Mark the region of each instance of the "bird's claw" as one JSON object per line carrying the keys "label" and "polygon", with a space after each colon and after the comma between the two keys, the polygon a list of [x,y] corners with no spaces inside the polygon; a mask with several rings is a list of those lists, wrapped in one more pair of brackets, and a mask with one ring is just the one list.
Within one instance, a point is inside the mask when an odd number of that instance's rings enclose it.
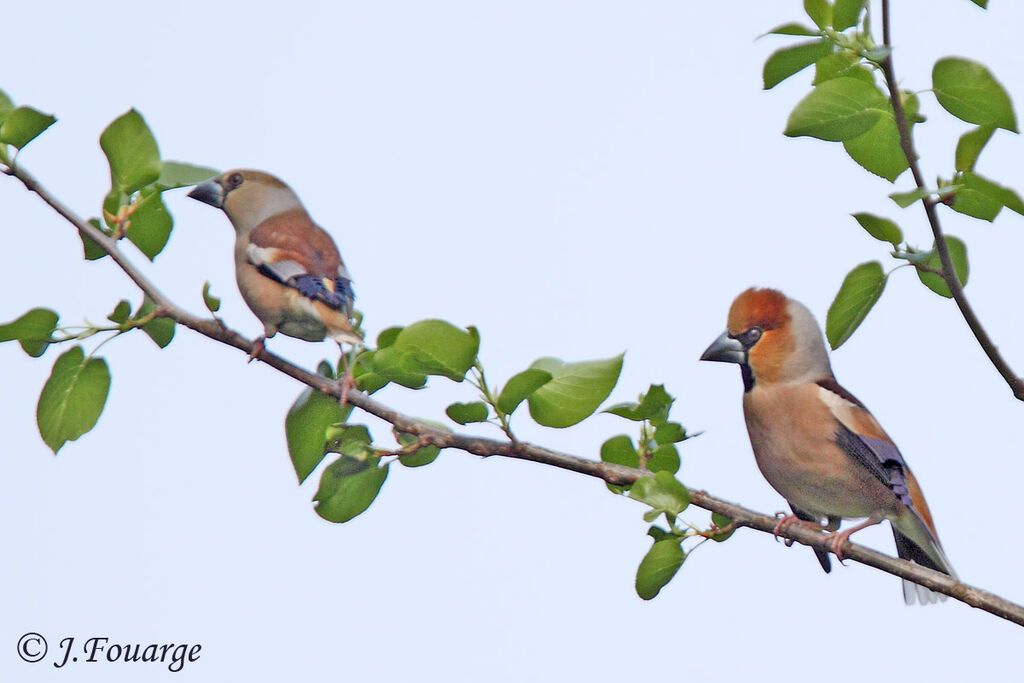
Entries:
{"label": "bird's claw", "polygon": [[[791,526],[795,525],[804,527],[815,530],[825,530],[819,523],[802,519],[794,515],[787,515],[780,512],[775,515],[779,520],[772,532],[774,538],[778,541],[779,535],[783,533]],[[792,539],[783,539],[786,546],[791,547],[794,542]]]}
{"label": "bird's claw", "polygon": [[253,344],[250,352],[248,356],[248,363],[250,363],[258,357],[265,349],[265,336],[260,336]]}
{"label": "bird's claw", "polygon": [[781,512],[777,512],[775,516],[779,521],[773,529],[772,534],[777,542],[779,539],[779,535],[785,532],[786,529],[794,523],[801,521],[799,518],[794,515],[786,515]]}
{"label": "bird's claw", "polygon": [[348,393],[355,385],[354,376],[352,368],[347,355],[343,354],[342,359],[343,368],[344,368],[342,380],[340,402],[340,407],[344,409],[348,401]]}

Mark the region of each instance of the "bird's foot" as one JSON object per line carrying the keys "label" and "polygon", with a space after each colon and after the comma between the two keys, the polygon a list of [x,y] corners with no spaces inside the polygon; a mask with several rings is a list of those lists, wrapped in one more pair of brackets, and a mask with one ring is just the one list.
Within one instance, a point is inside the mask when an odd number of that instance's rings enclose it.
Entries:
{"label": "bird's foot", "polygon": [[[778,540],[778,536],[783,533],[790,527],[794,525],[801,526],[816,530],[824,530],[824,527],[818,523],[801,519],[795,515],[786,515],[780,512],[775,515],[780,518],[772,532],[773,536]],[[787,547],[793,546],[793,539],[785,539],[784,541]]]}
{"label": "bird's foot", "polygon": [[346,372],[343,377],[341,389],[340,407],[344,409],[347,404],[349,391],[353,388],[354,384],[353,376],[350,372]]}
{"label": "bird's foot", "polygon": [[841,564],[845,558],[843,551],[843,547],[847,542],[850,536],[854,533],[870,526],[880,523],[883,518],[881,515],[872,515],[867,520],[848,529],[843,531],[830,534],[827,542],[830,550],[834,553]]}
{"label": "bird's foot", "polygon": [[342,354],[343,373],[341,389],[340,406],[343,410],[348,403],[348,393],[355,385],[354,377],[352,367],[347,354]]}
{"label": "bird's foot", "polygon": [[258,357],[265,349],[265,336],[261,336],[255,340],[248,356],[248,363],[250,363]]}

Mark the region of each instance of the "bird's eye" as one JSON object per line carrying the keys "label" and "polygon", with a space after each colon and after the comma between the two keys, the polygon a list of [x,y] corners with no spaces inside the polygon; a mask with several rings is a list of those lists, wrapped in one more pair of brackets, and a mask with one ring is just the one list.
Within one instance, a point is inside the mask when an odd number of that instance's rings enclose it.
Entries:
{"label": "bird's eye", "polygon": [[742,344],[745,348],[749,349],[759,341],[763,333],[762,328],[754,326],[742,333],[735,335],[734,338]]}
{"label": "bird's eye", "polygon": [[234,173],[228,178],[228,182],[232,188],[238,187],[243,181],[243,177],[241,173]]}

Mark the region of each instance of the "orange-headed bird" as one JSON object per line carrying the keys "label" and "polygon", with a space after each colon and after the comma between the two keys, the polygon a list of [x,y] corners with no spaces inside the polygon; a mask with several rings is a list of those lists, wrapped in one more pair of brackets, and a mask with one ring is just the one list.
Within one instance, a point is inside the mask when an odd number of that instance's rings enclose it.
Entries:
{"label": "orange-headed bird", "polygon": [[[819,525],[834,533],[843,518],[868,518],[863,522],[832,536],[831,549],[841,558],[841,547],[851,533],[887,519],[892,523],[898,557],[956,577],[941,545],[921,489],[895,444],[864,405],[836,382],[821,332],[809,309],[776,290],[751,288],[737,296],[730,309],[726,331],[702,353],[701,360],[739,363],[744,386],[743,405],[744,415],[757,466],[770,484],[788,501],[795,515],[783,519],[778,528],[794,523]],[[903,590],[905,602],[926,604],[945,597],[904,579]],[[814,549],[825,572],[831,569],[828,553]]]}

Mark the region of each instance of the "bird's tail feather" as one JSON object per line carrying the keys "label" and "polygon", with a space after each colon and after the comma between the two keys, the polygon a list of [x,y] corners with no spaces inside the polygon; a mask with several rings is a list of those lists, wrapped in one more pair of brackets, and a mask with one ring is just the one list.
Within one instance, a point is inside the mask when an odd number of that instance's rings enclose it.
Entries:
{"label": "bird's tail feather", "polygon": [[[957,575],[946,557],[937,537],[916,512],[908,508],[900,517],[893,521],[893,531],[898,557],[946,574],[956,579]],[[917,602],[923,605],[945,600],[946,596],[907,580],[903,580],[903,595],[907,605]]]}

